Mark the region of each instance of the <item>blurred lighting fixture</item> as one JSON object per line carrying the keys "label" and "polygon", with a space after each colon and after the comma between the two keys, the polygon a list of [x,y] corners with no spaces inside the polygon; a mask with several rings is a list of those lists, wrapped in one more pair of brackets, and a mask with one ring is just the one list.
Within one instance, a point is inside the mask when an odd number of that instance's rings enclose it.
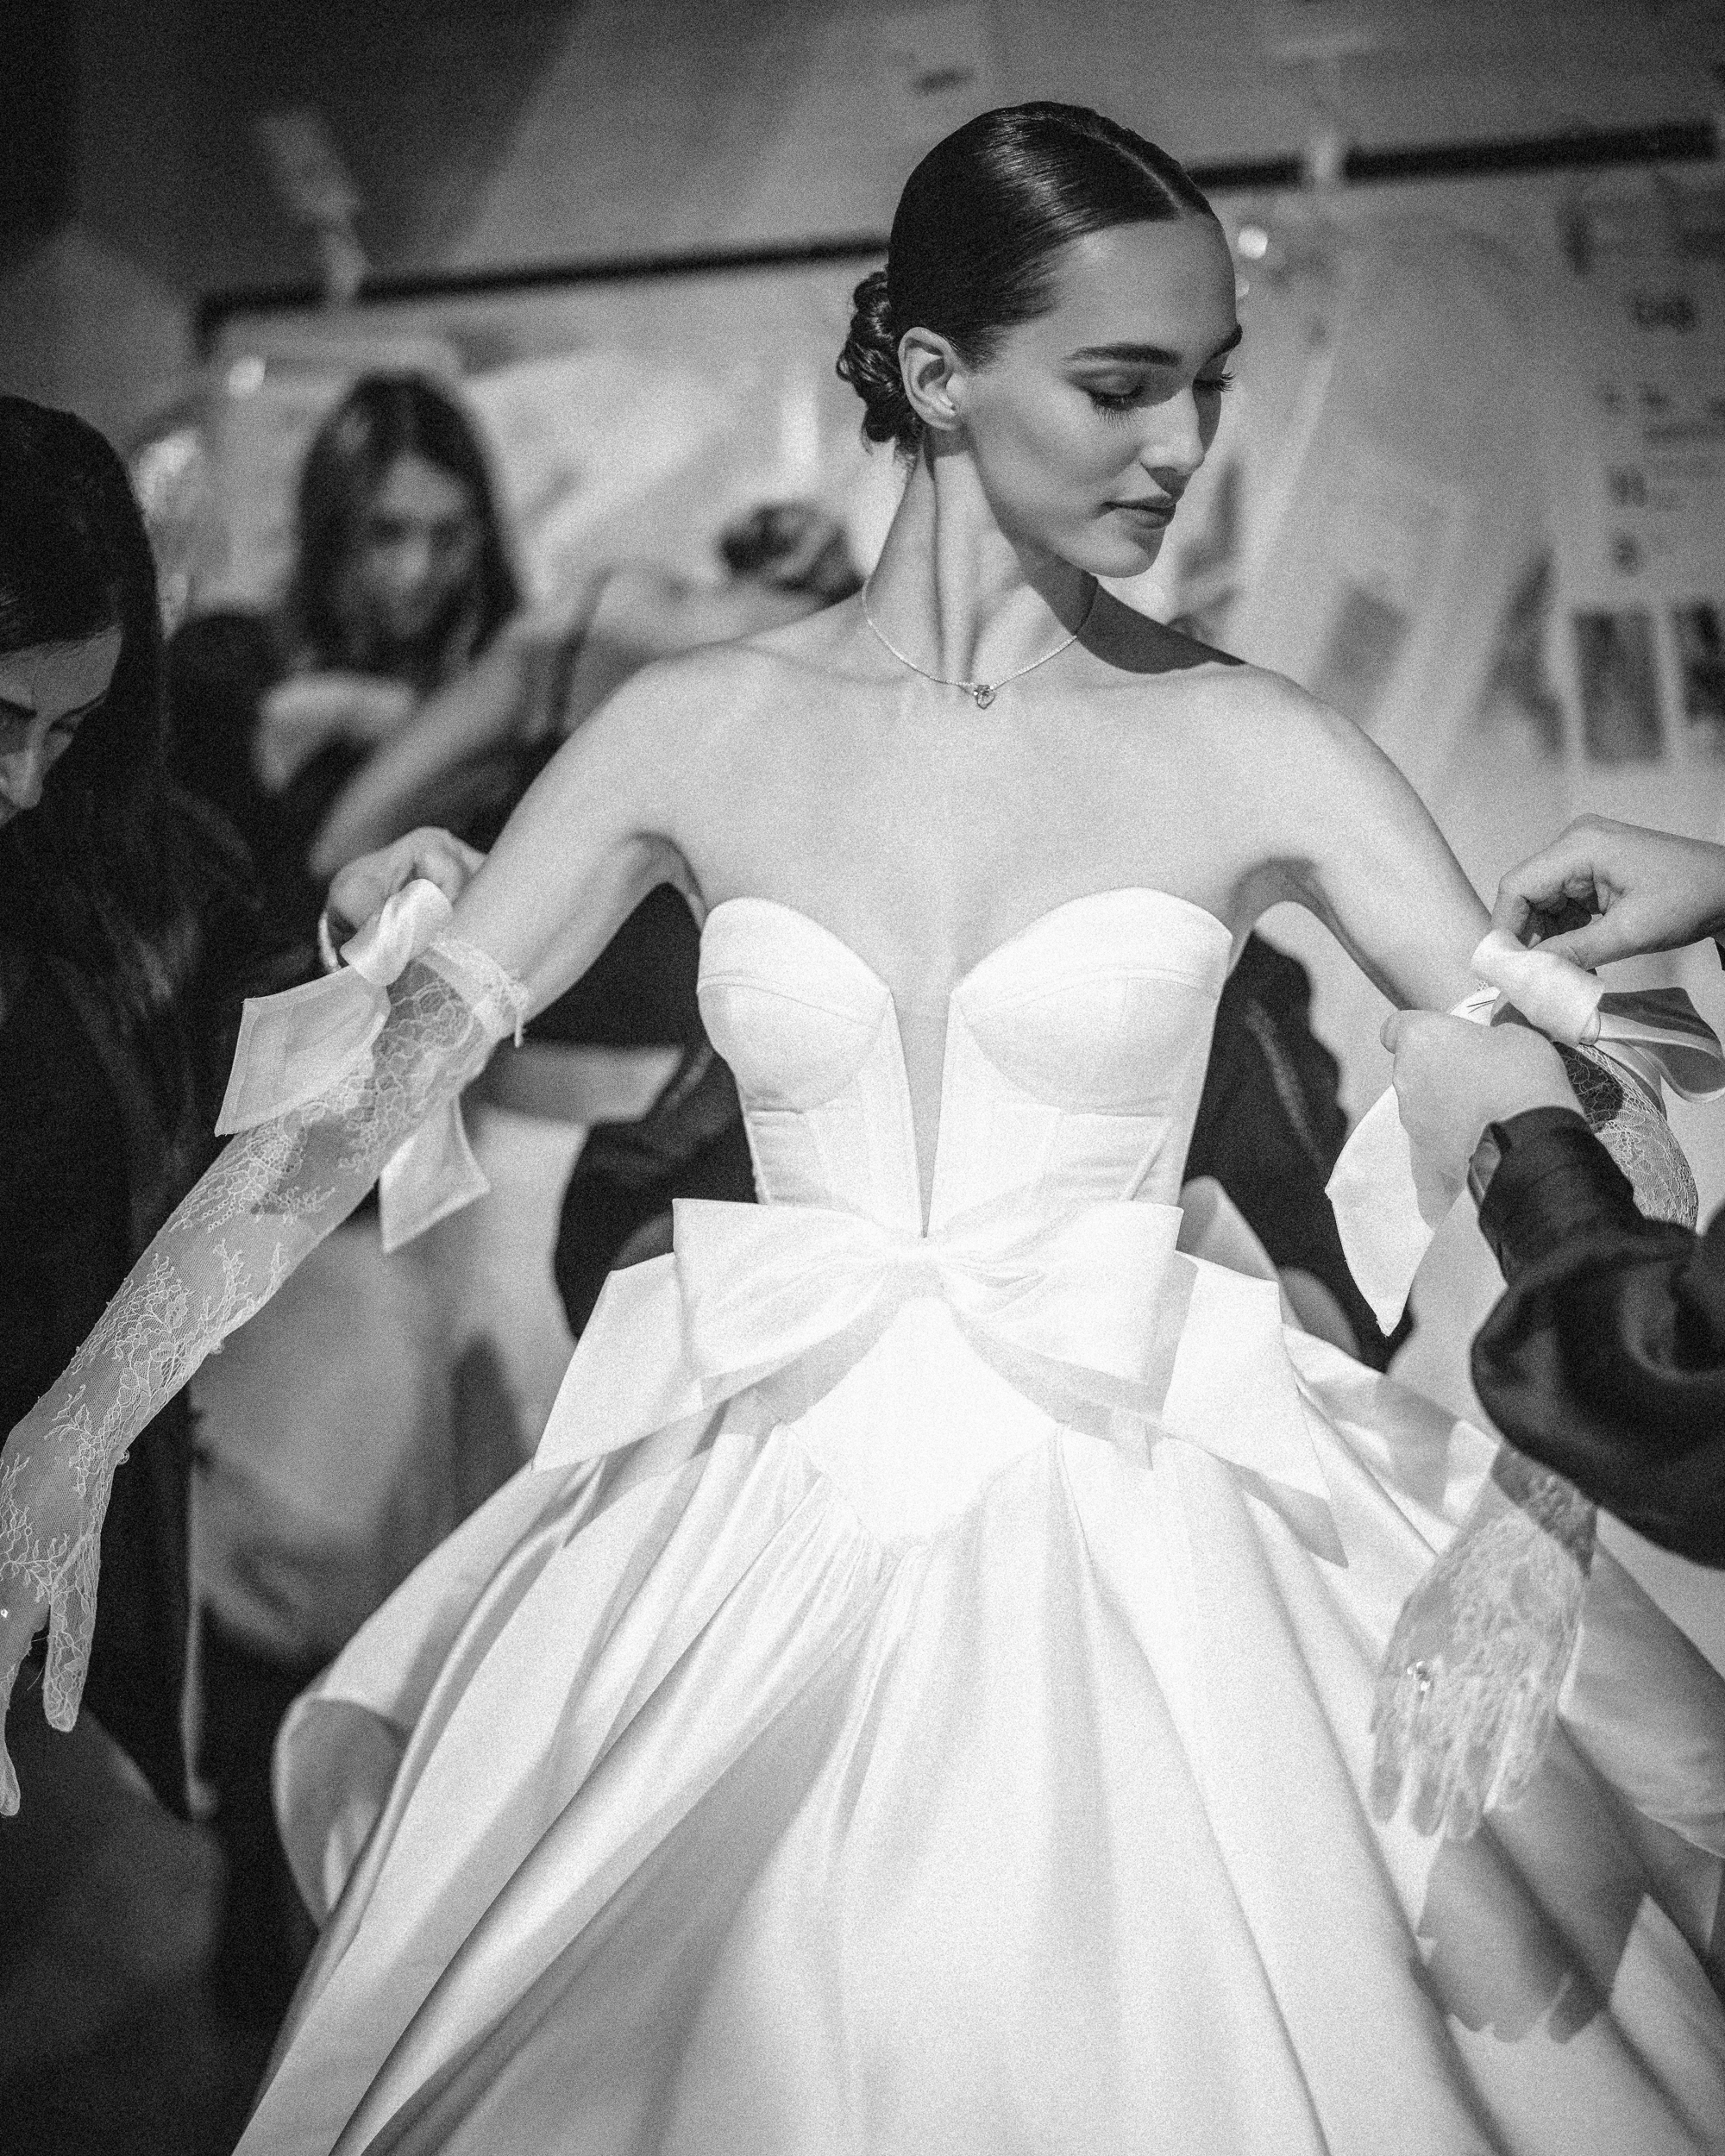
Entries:
{"label": "blurred lighting fixture", "polygon": [[1270,235],[1262,226],[1249,223],[1240,226],[1237,235],[1236,245],[1239,254],[1246,260],[1254,261],[1261,260],[1265,254],[1270,244]]}
{"label": "blurred lighting fixture", "polygon": [[248,398],[256,393],[264,383],[267,370],[265,359],[256,355],[247,355],[234,361],[228,371],[226,385],[229,394],[235,398]]}

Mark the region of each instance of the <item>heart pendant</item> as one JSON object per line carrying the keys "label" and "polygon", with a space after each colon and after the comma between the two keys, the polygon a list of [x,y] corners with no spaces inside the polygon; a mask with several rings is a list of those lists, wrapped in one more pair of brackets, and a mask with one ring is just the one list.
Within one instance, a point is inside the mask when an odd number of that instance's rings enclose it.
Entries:
{"label": "heart pendant", "polygon": [[986,683],[978,683],[974,686],[972,692],[976,707],[985,709],[990,706],[995,699],[995,693],[993,687]]}

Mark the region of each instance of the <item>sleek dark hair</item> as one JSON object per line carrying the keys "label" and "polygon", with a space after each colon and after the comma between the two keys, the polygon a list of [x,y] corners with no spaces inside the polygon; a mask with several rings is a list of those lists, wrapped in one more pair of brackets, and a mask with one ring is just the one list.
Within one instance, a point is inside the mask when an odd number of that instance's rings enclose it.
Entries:
{"label": "sleek dark hair", "polygon": [[480,542],[471,578],[425,638],[418,686],[427,689],[485,647],[519,605],[520,597],[484,450],[473,425],[456,399],[429,377],[413,373],[378,373],[360,379],[317,430],[300,471],[296,506],[296,557],[284,606],[289,643],[322,666],[375,670],[382,655],[377,637],[342,603],[342,584],[368,510],[394,464],[404,455],[418,455],[467,487],[480,526]]}
{"label": "sleek dark hair", "polygon": [[940,141],[919,164],[904,186],[891,229],[888,262],[856,287],[851,330],[836,366],[864,401],[863,437],[914,453],[924,430],[904,390],[898,348],[902,335],[918,326],[940,334],[971,365],[986,365],[1006,330],[1037,317],[1051,304],[1056,255],[1071,240],[1118,225],[1215,215],[1207,198],[1176,160],[1138,135],[1086,108],[1045,102],[1000,109],[979,116]]}
{"label": "sleek dark hair", "polygon": [[0,827],[0,932],[22,949],[55,956],[78,969],[141,1053],[145,1077],[165,1106],[183,1106],[187,1064],[176,1004],[203,952],[203,916],[216,897],[243,889],[244,860],[232,835],[179,793],[168,777],[162,632],[154,561],[123,464],[103,436],[72,414],[0,396],[0,654],[77,641],[117,626],[122,643],[108,692],[47,774],[39,805]]}

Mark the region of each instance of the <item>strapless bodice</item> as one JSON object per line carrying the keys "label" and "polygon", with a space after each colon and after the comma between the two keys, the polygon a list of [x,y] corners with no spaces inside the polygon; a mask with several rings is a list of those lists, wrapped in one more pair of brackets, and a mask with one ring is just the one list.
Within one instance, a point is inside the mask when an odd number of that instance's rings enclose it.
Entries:
{"label": "strapless bodice", "polygon": [[910,1082],[892,990],[848,943],[793,906],[751,896],[715,906],[704,927],[699,997],[710,1035],[735,1072],[762,1205],[677,1201],[674,1253],[612,1275],[582,1337],[537,1456],[552,1465],[724,1409],[728,1426],[785,1425],[878,1533],[930,1532],[970,1501],[991,1473],[1055,1429],[1083,1426],[1144,1451],[1157,1433],[1182,1438],[1307,1498],[1323,1491],[1285,1351],[1276,1279],[1210,1261],[1177,1201],[1232,938],[1219,918],[1172,894],[1133,887],[1086,895],[1044,913],[969,969],[949,995],[929,1211],[924,1221]]}
{"label": "strapless bodice", "polygon": [[[1149,888],[1120,888],[1083,896],[1051,910],[988,955],[956,984],[949,1000],[928,1225],[932,1232],[977,1207],[1022,1197],[1044,1216],[1098,1200],[1174,1201],[1202,1084],[1212,1026],[1232,944],[1223,923],[1191,902]],[[924,1216],[909,1081],[892,991],[847,943],[806,914],[777,901],[739,897],[714,906],[703,931],[699,1000],[710,1036],[736,1075],[762,1201],[858,1211],[897,1233],[919,1232]]]}

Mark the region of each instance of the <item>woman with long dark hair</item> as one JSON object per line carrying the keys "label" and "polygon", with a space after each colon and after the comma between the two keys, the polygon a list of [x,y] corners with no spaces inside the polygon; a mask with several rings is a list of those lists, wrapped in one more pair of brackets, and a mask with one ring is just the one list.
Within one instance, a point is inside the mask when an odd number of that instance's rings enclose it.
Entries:
{"label": "woman with long dark hair", "polygon": [[[1725,1689],[1602,1557],[1563,1710],[1591,1536],[1567,1486],[1521,1481],[1468,1514],[1495,1471],[1490,1442],[1283,1321],[1275,1283],[1208,1257],[1176,1203],[1215,1004],[1234,946],[1272,899],[1314,908],[1399,1003],[1446,1008],[1466,991],[1485,912],[1408,785],[1358,732],[1295,688],[1113,604],[1098,580],[1144,569],[1213,436],[1239,331],[1231,253],[1201,194],[1164,153],[1089,111],[1043,103],[983,115],[933,149],[906,185],[884,273],[864,283],[844,365],[908,477],[879,567],[855,603],[639,675],[558,755],[446,921],[422,891],[396,899],[329,1003],[327,1080],[285,1085],[260,1048],[235,1073],[248,1128],[153,1257],[186,1301],[150,1319],[142,1275],[6,1451],[33,1549],[94,1532],[70,1475],[74,1393],[105,1448],[124,1440],[137,1351],[195,1362],[390,1161],[384,1200],[416,1217],[461,1188],[451,1100],[497,1044],[582,971],[646,888],[669,876],[703,915],[702,1012],[737,1081],[763,1204],[681,1207],[673,1253],[616,1276],[586,1331],[536,1460],[423,1564],[290,1719],[277,1783],[301,1877],[330,1913],[244,2143],[247,2151],[1695,2151],[1725,2135],[1725,2014],[1706,1974],[1725,1843]],[[1371,1706],[1398,1610],[1451,1541],[1449,1625],[1389,1685],[1410,1707],[1412,1819],[1372,1773]],[[69,1641],[55,1571],[0,1635],[0,1665],[46,1611]],[[400,860],[350,876],[342,910],[382,895]]]}
{"label": "woman with long dark hair", "polygon": [[[231,833],[172,784],[166,765],[161,633],[154,560],[122,463],[101,436],[72,416],[7,398],[0,402],[0,1079],[9,1106],[7,1145],[0,1150],[0,1413],[13,1420],[37,1398],[215,1149],[210,1137],[223,1048],[222,977],[246,950],[251,933],[246,865]],[[188,1410],[184,1395],[166,1402],[135,1441],[116,1482],[100,1545],[103,1590],[85,1695],[103,1725],[130,1753],[163,1802],[183,1814],[189,1801],[180,1729],[187,1625]]]}

